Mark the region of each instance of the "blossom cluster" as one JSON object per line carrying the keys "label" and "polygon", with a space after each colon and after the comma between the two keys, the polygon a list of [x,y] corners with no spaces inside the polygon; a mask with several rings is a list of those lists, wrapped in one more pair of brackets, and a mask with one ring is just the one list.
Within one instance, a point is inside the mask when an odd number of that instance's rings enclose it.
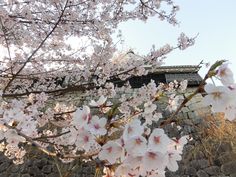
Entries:
{"label": "blossom cluster", "polygon": [[207,106],[211,105],[211,110],[216,113],[222,112],[225,116],[225,118],[231,121],[235,119],[236,119],[236,98],[235,100],[236,92],[236,84],[234,80],[233,73],[229,67],[229,63],[223,63],[223,64],[219,66],[215,72],[215,77],[220,81],[222,85],[217,85],[209,83],[206,84],[204,88],[207,94],[203,99],[203,103]]}
{"label": "blossom cluster", "polygon": [[[50,154],[47,150],[48,147],[54,148],[55,156],[59,155],[60,159],[64,162],[71,162],[77,157],[81,157],[89,160],[96,158],[103,162],[106,168],[112,165],[118,166],[114,172],[116,176],[128,175],[129,172],[136,176],[141,175],[148,176],[156,174],[160,175],[164,175],[166,166],[170,171],[176,171],[178,167],[177,161],[180,161],[183,147],[187,142],[187,135],[179,139],[173,138],[169,138],[161,128],[150,129],[149,127],[153,122],[157,122],[163,115],[158,111],[155,101],[161,92],[165,92],[173,97],[175,88],[181,90],[186,86],[186,82],[177,83],[179,82],[170,83],[167,87],[163,85],[158,86],[152,81],[147,85],[140,88],[130,96],[125,95],[121,96],[118,108],[102,94],[97,101],[91,100],[88,107],[85,105],[79,108],[58,103],[53,108],[48,105],[49,98],[45,93],[37,94],[30,94],[28,98],[19,100],[13,99],[11,102],[1,101],[1,118],[0,122],[1,140],[1,149],[7,157],[11,158],[17,164],[23,163],[26,152],[25,148],[28,144],[35,145]],[[110,113],[116,109],[119,113]],[[97,93],[104,93],[100,89]],[[135,164],[133,167],[127,164]],[[124,90],[128,91],[129,86]],[[125,88],[119,88],[120,91]],[[137,163],[130,163],[133,161]]]}
{"label": "blossom cluster", "polygon": [[152,132],[145,132],[144,127],[139,119],[136,119],[126,125],[124,129],[123,133],[120,139],[113,141],[109,141],[103,145],[101,150],[98,155],[99,159],[106,160],[108,164],[114,164],[117,162],[120,164],[115,171],[114,175],[118,177],[121,176],[164,176],[166,167],[171,171],[177,171],[178,167],[177,161],[180,161],[183,147],[187,142],[188,136],[184,136],[177,140],[175,139],[171,139],[165,134],[163,129],[157,128],[153,129]]}
{"label": "blossom cluster", "polygon": [[[169,137],[161,127],[152,125],[163,118],[163,111],[177,114],[184,98],[181,95],[187,87],[187,81],[173,82],[166,84],[157,84],[153,81],[137,89],[132,89],[128,82],[131,77],[145,75],[159,67],[169,53],[176,49],[183,50],[194,44],[194,40],[181,33],[176,46],[165,45],[157,49],[153,46],[150,53],[139,57],[132,51],[119,55],[112,37],[120,23],[130,20],[137,20],[147,21],[149,17],[157,17],[174,25],[178,23],[175,17],[179,7],[171,0],[142,0],[138,1],[130,0],[122,1],[100,0],[95,1],[73,0],[32,0],[28,1],[20,0],[0,0],[0,7],[0,144],[0,150],[16,164],[23,163],[28,146],[33,146],[45,153],[67,163],[79,158],[86,161],[93,160],[104,168],[104,173],[108,176],[122,177],[127,176],[165,176],[166,169],[176,172],[184,146],[187,142],[188,136],[182,136],[181,138]],[[205,89],[208,95],[204,99],[205,105],[211,105],[214,112],[222,111],[229,120],[235,119],[236,109],[232,94],[236,93],[236,88],[231,72],[225,64],[218,67],[216,74],[224,86],[205,85]],[[158,104],[167,103],[165,110],[160,110]],[[124,83],[118,87],[116,83]]]}

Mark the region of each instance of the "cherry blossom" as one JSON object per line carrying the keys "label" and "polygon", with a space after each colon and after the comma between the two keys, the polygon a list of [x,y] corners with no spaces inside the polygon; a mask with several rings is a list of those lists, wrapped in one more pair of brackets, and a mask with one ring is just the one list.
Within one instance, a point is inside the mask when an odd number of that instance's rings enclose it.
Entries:
{"label": "cherry blossom", "polygon": [[141,135],[144,131],[144,127],[141,125],[141,121],[138,119],[134,119],[134,120],[126,125],[123,133],[123,137],[125,141],[126,141],[135,136]]}
{"label": "cherry blossom", "polygon": [[90,150],[91,146],[95,143],[95,137],[89,132],[85,130],[81,129],[79,133],[78,134],[75,144],[78,148],[81,148],[86,151],[86,152]]}
{"label": "cherry blossom", "polygon": [[118,167],[115,172],[115,176],[117,177],[121,177],[130,176],[132,176],[130,175],[134,176],[136,175],[132,174],[132,170],[130,166],[127,164],[122,165],[118,166]]}
{"label": "cherry blossom", "polygon": [[24,142],[26,141],[25,138],[24,139],[21,135],[20,137],[17,132],[13,129],[11,129],[7,130],[4,134],[5,139],[6,137],[6,142],[12,145],[16,146],[20,143],[18,142]]}
{"label": "cherry blossom", "polygon": [[144,106],[144,113],[147,114],[151,113],[156,110],[157,106],[156,105],[151,103],[152,102],[147,102],[149,103],[145,103]]}
{"label": "cherry blossom", "polygon": [[167,149],[165,148],[170,144],[170,140],[171,141],[169,137],[165,134],[163,129],[155,128],[152,132],[149,138],[148,144],[148,148],[151,150],[160,151],[158,152],[166,153]]}
{"label": "cherry blossom", "polygon": [[236,119],[236,105],[228,105],[227,107],[226,105],[224,112],[226,120],[227,119],[231,121],[234,121],[232,120]]}
{"label": "cherry blossom", "polygon": [[[1,52],[0,61],[0,149],[3,154],[18,164],[23,163],[24,157],[28,150],[27,146],[33,145],[39,150],[64,162],[68,163],[79,158],[84,161],[93,160],[99,166],[103,166],[107,177],[116,176],[131,176],[164,177],[166,168],[176,172],[184,148],[189,136],[184,136],[179,139],[174,138],[170,139],[161,127],[153,127],[153,122],[157,122],[167,110],[176,114],[181,107],[182,95],[187,86],[187,81],[178,82],[174,81],[168,84],[157,83],[153,80],[139,88],[132,88],[129,82],[130,78],[145,75],[158,69],[168,54],[175,50],[183,50],[193,45],[196,40],[181,33],[176,46],[165,44],[157,48],[153,46],[147,55],[139,56],[132,50],[120,53],[117,49],[118,42],[114,41],[113,37],[120,24],[129,20],[140,20],[145,22],[151,17],[156,17],[173,25],[179,24],[175,17],[179,8],[172,0],[164,1],[157,0],[139,1],[85,1],[53,0],[47,2],[43,0],[25,2],[2,0],[0,12],[0,48]],[[213,65],[206,78],[216,77],[221,80],[223,86],[215,86],[209,83],[204,87],[207,95],[202,99],[206,105],[211,105],[214,112],[224,112],[227,119],[231,120],[235,119],[236,102],[232,98],[236,90],[232,72],[228,67],[228,63],[220,62],[220,65]],[[162,97],[169,103],[164,110],[157,111],[157,105],[163,103]]]}
{"label": "cherry blossom", "polygon": [[169,101],[168,99],[168,104],[167,109],[171,112],[175,111],[178,107],[179,106],[179,102],[181,98],[181,97],[177,95],[177,96],[174,94],[173,93],[170,97]]}
{"label": "cherry blossom", "polygon": [[182,158],[179,152],[177,151],[168,151],[167,154],[168,158],[167,167],[170,171],[174,171],[173,172],[178,170],[178,165],[177,161],[180,161]]}
{"label": "cherry blossom", "polygon": [[108,141],[105,145],[102,146],[102,150],[100,151],[98,156],[99,158],[99,159],[103,160],[107,160],[110,164],[114,164],[118,158],[120,158],[122,156],[123,150],[121,146],[116,142],[112,141]]}
{"label": "cherry blossom", "polygon": [[74,114],[73,113],[73,117],[72,124],[79,128],[79,127],[83,127],[84,125],[88,124],[89,121],[91,117],[90,112],[90,108],[87,106],[83,106],[82,110],[81,108],[78,108]]}
{"label": "cherry blossom", "polygon": [[220,80],[224,86],[225,85],[228,86],[234,84],[234,82],[233,73],[229,67],[228,68],[229,63],[224,63],[226,64],[222,64],[221,67],[220,65],[217,71],[217,76],[219,76]]}
{"label": "cherry blossom", "polygon": [[101,106],[106,102],[107,98],[102,95],[103,96],[99,96],[101,97],[97,100],[99,101],[95,101],[93,100],[90,102],[90,106],[96,107],[100,107]]}
{"label": "cherry blossom", "polygon": [[88,125],[87,124],[87,129],[94,135],[105,135],[107,131],[105,127],[106,123],[107,123],[107,119],[105,118],[100,118],[97,116],[92,116],[92,117]]}
{"label": "cherry blossom", "polygon": [[139,156],[144,154],[147,148],[147,140],[142,136],[135,136],[131,138],[129,138],[129,139],[125,144],[125,148],[127,152],[131,155],[135,156]]}
{"label": "cherry blossom", "polygon": [[169,146],[168,147],[170,151],[176,150],[176,152],[177,150],[179,154],[183,154],[182,153],[184,146],[184,144],[185,146],[190,138],[189,135],[185,135],[185,136],[180,137],[182,138],[172,140]]}
{"label": "cherry blossom", "polygon": [[142,161],[143,167],[145,170],[146,171],[159,170],[164,170],[166,166],[167,162],[167,160],[164,155],[164,154],[161,153],[157,151],[147,151],[143,157],[143,163]]}
{"label": "cherry blossom", "polygon": [[214,112],[223,112],[225,108],[225,106],[229,103],[231,98],[230,96],[230,92],[229,88],[222,86],[215,86],[212,84],[206,84],[204,88],[208,95],[205,96],[202,101],[206,105],[211,105]]}

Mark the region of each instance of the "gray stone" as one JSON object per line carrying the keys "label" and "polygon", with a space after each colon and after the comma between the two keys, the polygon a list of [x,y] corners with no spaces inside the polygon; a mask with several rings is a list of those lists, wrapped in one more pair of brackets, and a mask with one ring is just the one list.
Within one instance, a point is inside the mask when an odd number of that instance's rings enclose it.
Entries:
{"label": "gray stone", "polygon": [[189,107],[183,107],[181,110],[181,112],[186,113],[190,111],[188,108]]}
{"label": "gray stone", "polygon": [[204,107],[202,103],[194,103],[190,105],[189,104],[189,109],[192,110],[200,109],[200,108]]}
{"label": "gray stone", "polygon": [[225,174],[227,175],[236,173],[236,161],[232,161],[227,163],[222,165],[221,167],[221,171]]}
{"label": "gray stone", "polygon": [[195,168],[191,167],[187,167],[185,170],[185,174],[188,175],[196,176],[196,172],[197,172]]}
{"label": "gray stone", "polygon": [[18,165],[12,165],[11,168],[11,172],[14,173],[19,172],[20,168],[20,166]]}
{"label": "gray stone", "polygon": [[[188,111],[188,115],[191,120],[191,126],[193,123],[193,119],[197,118],[196,117],[196,115],[194,111],[190,111],[189,113]],[[192,110],[191,107],[188,109]]]}
{"label": "gray stone", "polygon": [[200,169],[197,173],[197,177],[209,177],[209,176],[205,171],[201,170]]}
{"label": "gray stone", "polygon": [[[34,176],[36,177],[45,177],[45,175],[41,173],[40,173],[36,175]],[[54,175],[55,175],[55,174],[54,173]]]}
{"label": "gray stone", "polygon": [[182,164],[180,160],[179,167],[177,173],[180,174],[184,174],[185,170],[185,169],[183,162]]}
{"label": "gray stone", "polygon": [[227,153],[222,155],[217,159],[217,161],[219,164],[220,165],[221,165],[228,162],[234,161],[236,158],[236,153],[230,152]]}
{"label": "gray stone", "polygon": [[231,173],[230,177],[236,177],[236,173],[232,174]]}
{"label": "gray stone", "polygon": [[167,177],[175,177],[176,176],[175,173],[168,171],[167,171],[165,175]]}
{"label": "gray stone", "polygon": [[0,172],[3,172],[4,171],[9,167],[10,163],[9,162],[5,162],[1,164],[0,167]]}
{"label": "gray stone", "polygon": [[229,143],[222,143],[220,146],[216,147],[218,151],[220,154],[226,152],[231,152],[232,150],[232,145]]}
{"label": "gray stone", "polygon": [[198,162],[201,169],[205,168],[209,166],[208,160],[204,159],[199,159]]}
{"label": "gray stone", "polygon": [[190,162],[190,166],[191,166],[197,170],[201,168],[200,167],[198,160],[193,160]]}
{"label": "gray stone", "polygon": [[194,154],[195,159],[201,160],[199,159],[204,159],[205,156],[203,152],[201,151],[199,151]]}
{"label": "gray stone", "polygon": [[10,160],[1,152],[0,153],[0,163],[2,163]]}
{"label": "gray stone", "polygon": [[30,175],[35,175],[41,172],[40,171],[36,166],[31,166],[33,167],[29,167],[27,170]]}
{"label": "gray stone", "polygon": [[187,133],[192,133],[194,129],[193,127],[189,125],[185,125],[183,128],[183,131]]}
{"label": "gray stone", "polygon": [[48,174],[52,172],[52,166],[51,165],[47,165],[43,167],[42,172],[46,174]]}
{"label": "gray stone", "polygon": [[48,161],[46,158],[42,158],[42,159],[35,161],[34,164],[36,166],[40,169],[44,168],[42,167],[46,165],[47,165]]}
{"label": "gray stone", "polygon": [[1,173],[1,177],[9,177],[9,174],[5,173],[7,172],[2,172],[4,173]]}
{"label": "gray stone", "polygon": [[205,169],[203,170],[210,175],[216,175],[220,174],[220,167],[216,166],[213,166],[209,167]]}
{"label": "gray stone", "polygon": [[203,119],[200,117],[195,117],[194,120],[193,120],[196,125],[201,124],[203,123]]}
{"label": "gray stone", "polygon": [[[44,177],[55,177],[60,176],[53,173],[50,173],[52,174],[48,174],[48,175]],[[70,176],[72,177],[72,175]]]}
{"label": "gray stone", "polygon": [[[184,125],[188,125],[192,126],[193,124],[192,119],[185,119],[184,121]],[[189,113],[188,112],[188,114],[189,114]]]}
{"label": "gray stone", "polygon": [[28,174],[24,174],[20,177],[32,177]]}
{"label": "gray stone", "polygon": [[20,174],[9,174],[9,177],[20,177]]}

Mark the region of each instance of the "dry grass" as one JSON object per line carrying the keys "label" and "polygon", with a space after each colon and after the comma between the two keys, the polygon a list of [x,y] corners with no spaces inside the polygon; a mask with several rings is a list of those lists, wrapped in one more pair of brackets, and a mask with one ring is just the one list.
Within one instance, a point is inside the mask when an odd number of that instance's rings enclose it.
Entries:
{"label": "dry grass", "polygon": [[200,151],[207,158],[210,164],[213,164],[215,159],[217,159],[222,152],[220,153],[218,152],[222,151],[222,147],[225,146],[225,154],[229,151],[234,151],[236,154],[236,121],[232,122],[225,120],[224,115],[222,114],[204,114],[206,115],[202,115],[199,117],[204,117],[203,123],[202,123],[194,128],[198,131],[193,136],[194,139],[197,140],[198,144],[194,144],[194,146],[186,155],[186,160],[188,161],[195,157]]}
{"label": "dry grass", "polygon": [[205,138],[210,139],[217,142],[226,142],[231,143],[234,148],[236,148],[236,123],[234,120],[233,122],[229,121],[224,118],[224,115],[219,113],[220,114],[215,114],[212,116],[207,116],[205,119],[208,125],[203,131]]}
{"label": "dry grass", "polygon": [[219,149],[224,145],[229,145],[227,146],[233,149],[230,149],[236,153],[236,121],[232,122],[229,121],[225,119],[223,114],[216,114],[212,115],[206,115],[204,119],[205,124],[198,127],[199,137],[200,142],[202,143],[194,147],[196,153],[200,151],[204,153],[204,154],[208,159],[210,163],[213,163],[214,159],[218,158],[219,154]]}

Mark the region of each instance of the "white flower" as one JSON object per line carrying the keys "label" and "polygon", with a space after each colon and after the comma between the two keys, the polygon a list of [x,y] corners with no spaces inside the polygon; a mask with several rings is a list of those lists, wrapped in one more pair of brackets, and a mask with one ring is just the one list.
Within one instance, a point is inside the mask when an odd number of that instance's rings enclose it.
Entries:
{"label": "white flower", "polygon": [[217,75],[218,76],[219,76],[222,83],[224,85],[228,86],[234,83],[233,73],[229,67],[228,68],[228,63],[224,64],[223,64],[218,68]]}
{"label": "white flower", "polygon": [[72,125],[76,126],[76,127],[80,128],[87,124],[91,117],[90,110],[91,109],[87,106],[83,106],[82,110],[81,108],[77,109],[75,113],[73,115]]}
{"label": "white flower", "polygon": [[77,140],[76,140],[75,144],[77,147],[77,148],[81,149],[81,148],[85,150],[86,152],[90,151],[90,149],[93,145],[94,147],[95,141],[96,143],[95,138],[91,133],[84,129],[81,129],[78,134],[77,136]]}
{"label": "white flower", "polygon": [[126,125],[123,133],[123,137],[124,141],[127,141],[129,138],[140,135],[144,132],[144,128],[141,124],[141,121],[138,119],[134,119],[133,121]]}
{"label": "white flower", "polygon": [[17,129],[21,130],[21,132],[28,136],[33,137],[37,136],[37,122],[32,119],[31,117],[27,116],[25,116],[26,120],[19,122],[17,126],[16,125]]}
{"label": "white flower", "polygon": [[169,99],[168,101],[168,105],[167,108],[170,112],[175,111],[176,111],[179,105],[179,102],[181,98],[180,96],[176,96],[173,94],[172,94]]}
{"label": "white flower", "polygon": [[144,104],[144,112],[145,114],[149,114],[156,110],[157,106],[151,102],[150,101]]}
{"label": "white flower", "polygon": [[143,156],[135,156],[135,157],[131,155],[127,155],[129,156],[126,156],[125,161],[124,159],[123,164],[127,164],[133,169],[135,169],[141,166],[142,166],[142,164]]}
{"label": "white flower", "polygon": [[195,41],[194,42],[194,38],[190,38],[188,37],[183,33],[181,33],[178,39],[178,46],[180,50],[184,50],[184,49],[188,48],[188,47],[193,45]]}
{"label": "white flower", "polygon": [[163,154],[159,152],[155,151],[147,151],[143,157],[143,161],[142,166],[143,164],[143,170],[147,171],[158,170],[156,169],[160,170],[164,170],[167,164],[167,160]]}
{"label": "white flower", "polygon": [[172,140],[170,146],[168,147],[170,151],[174,151],[175,150],[179,152],[179,154],[182,154],[183,148],[185,144],[187,144],[189,137],[190,139],[189,135],[184,135],[186,136],[182,136],[180,139],[174,140]]}
{"label": "white flower", "polygon": [[231,121],[235,119],[236,119],[236,98],[235,100],[236,94],[236,85],[234,84],[229,87],[230,89],[230,93],[229,93],[231,98],[228,103],[225,107],[225,110],[223,111],[225,115],[225,118]]}
{"label": "white flower", "polygon": [[234,121],[232,120],[236,119],[236,105],[230,105],[226,106],[224,113],[225,113],[225,118],[231,121]]}
{"label": "white flower", "polygon": [[203,104],[208,105],[212,105],[212,111],[215,112],[222,112],[226,109],[225,108],[231,100],[230,93],[229,95],[230,91],[229,88],[228,88],[224,86],[215,86],[212,84],[206,84],[204,88],[208,95],[205,96],[202,101],[203,101]]}
{"label": "white flower", "polygon": [[145,119],[145,123],[142,125],[152,125],[152,122],[155,121],[157,122],[161,117],[162,119],[162,114],[160,113],[153,113],[155,114],[149,113],[151,114],[143,114],[143,118]]}
{"label": "white flower", "polygon": [[102,146],[102,150],[99,152],[98,156],[100,160],[107,160],[110,164],[114,164],[118,158],[120,158],[122,156],[123,150],[121,146],[116,142],[112,141],[108,141],[107,143]]}
{"label": "white flower", "polygon": [[94,135],[105,135],[107,131],[105,127],[106,123],[107,123],[107,119],[105,118],[100,118],[97,116],[93,116],[90,121],[88,125],[87,126],[88,130]]}
{"label": "white flower", "polygon": [[167,167],[170,171],[174,172],[178,170],[178,165],[177,161],[180,161],[182,158],[180,154],[176,151],[168,151],[167,155],[168,157]]}
{"label": "white flower", "polygon": [[126,164],[121,164],[123,165],[119,165],[115,171],[115,176],[118,177],[122,177],[131,176],[128,174],[132,174],[132,171],[130,165]]}
{"label": "white flower", "polygon": [[149,138],[148,148],[154,151],[158,151],[164,153],[168,152],[167,151],[167,148],[168,146],[171,142],[170,138],[165,134],[163,129],[155,128],[157,129],[154,129]]}
{"label": "white flower", "polygon": [[101,98],[97,99],[99,100],[97,101],[92,100],[89,105],[95,107],[100,107],[101,106],[106,102],[107,98],[108,97],[104,97],[103,95],[99,97]]}
{"label": "white flower", "polygon": [[144,154],[147,148],[147,140],[142,136],[135,136],[131,138],[126,142],[125,143],[125,149],[127,150],[128,154],[130,154],[134,156],[139,156]]}
{"label": "white flower", "polygon": [[18,145],[19,142],[24,142],[26,141],[24,137],[17,135],[19,134],[15,131],[17,130],[12,129],[8,129],[4,134],[5,138],[6,138],[6,142],[15,146]]}

